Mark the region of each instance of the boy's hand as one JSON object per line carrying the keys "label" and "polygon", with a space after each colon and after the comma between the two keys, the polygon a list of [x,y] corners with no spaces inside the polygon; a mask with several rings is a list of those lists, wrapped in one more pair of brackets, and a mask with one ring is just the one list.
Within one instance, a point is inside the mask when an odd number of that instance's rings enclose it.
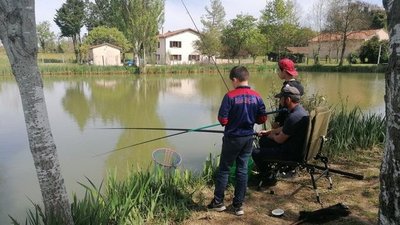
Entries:
{"label": "boy's hand", "polygon": [[259,132],[257,133],[259,137],[264,136],[268,136],[271,132],[271,130],[259,130],[261,131],[257,131]]}

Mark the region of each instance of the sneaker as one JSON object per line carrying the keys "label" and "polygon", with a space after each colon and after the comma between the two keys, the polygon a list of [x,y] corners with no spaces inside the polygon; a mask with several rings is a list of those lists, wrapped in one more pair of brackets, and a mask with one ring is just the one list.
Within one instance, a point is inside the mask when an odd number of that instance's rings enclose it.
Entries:
{"label": "sneaker", "polygon": [[236,216],[240,216],[244,215],[244,211],[243,206],[241,206],[237,207],[233,206],[234,212]]}
{"label": "sneaker", "polygon": [[226,208],[224,204],[222,203],[224,202],[219,203],[214,200],[216,199],[213,199],[209,205],[206,207],[210,210],[217,211],[217,212],[221,212],[225,210],[226,210]]}

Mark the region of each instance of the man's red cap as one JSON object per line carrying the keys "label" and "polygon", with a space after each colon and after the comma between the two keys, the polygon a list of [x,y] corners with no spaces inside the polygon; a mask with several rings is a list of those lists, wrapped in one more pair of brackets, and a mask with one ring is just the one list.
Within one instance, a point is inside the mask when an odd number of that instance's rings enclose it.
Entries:
{"label": "man's red cap", "polygon": [[293,61],[287,58],[284,58],[280,60],[278,64],[280,69],[283,71],[285,71],[291,75],[293,76],[297,76],[298,74],[298,73],[295,68],[295,65]]}

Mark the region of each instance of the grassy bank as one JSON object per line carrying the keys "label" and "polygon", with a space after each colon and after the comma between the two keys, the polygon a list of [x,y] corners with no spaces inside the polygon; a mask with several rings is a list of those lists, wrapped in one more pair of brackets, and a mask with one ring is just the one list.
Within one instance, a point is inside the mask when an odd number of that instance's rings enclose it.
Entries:
{"label": "grassy bank", "polygon": [[[137,70],[133,67],[113,66],[90,66],[86,64],[82,65],[74,63],[74,55],[70,53],[61,54],[53,53],[38,53],[38,60],[39,68],[43,76],[44,75],[87,75],[110,74],[132,74]],[[176,65],[172,66],[160,65],[149,65],[142,72],[146,74],[186,74],[190,73],[205,74],[209,74],[221,72],[223,74],[227,74],[233,66],[237,65],[238,61],[236,59],[234,63],[224,64],[219,64],[216,66],[212,64]],[[324,64],[318,65],[299,63],[296,66],[299,71],[320,72],[341,72],[345,73],[349,72],[372,73],[385,73],[388,65],[358,64],[346,64],[342,67],[338,67],[337,64]],[[260,57],[253,65],[252,59],[242,59],[241,63],[247,66],[251,72],[274,72],[277,68],[277,62],[263,62]],[[0,75],[11,75],[11,68],[6,55],[4,49],[0,49]]]}
{"label": "grassy bank", "polygon": [[[218,158],[210,155],[204,164],[204,168],[201,174],[195,174],[187,170],[183,171],[176,170],[171,173],[158,168],[132,172],[126,180],[117,180],[117,173],[109,173],[104,184],[97,186],[89,181],[82,185],[86,193],[82,199],[73,196],[72,209],[75,224],[94,224],[98,225],[121,224],[203,224],[198,218],[207,218],[205,206],[212,197],[213,179],[218,163]],[[385,119],[375,114],[366,114],[357,108],[349,110],[344,106],[335,109],[329,127],[327,144],[323,152],[327,154],[332,158],[331,164],[335,164],[334,168],[343,168],[349,171],[355,170],[367,177],[366,181],[348,182],[342,179],[346,185],[358,185],[355,191],[360,191],[359,195],[367,200],[365,212],[359,209],[356,214],[371,221],[376,217],[377,205],[377,198],[379,187],[378,179],[380,158],[384,139]],[[45,224],[49,225],[58,224],[57,218],[50,218],[47,223],[43,223],[45,219],[38,205],[28,213],[28,224],[33,225]],[[253,207],[260,204],[261,198],[273,205],[286,204],[287,198],[267,199],[256,191],[250,189],[248,199],[254,203],[247,203],[248,207]],[[299,196],[303,199],[298,201],[297,211],[301,208],[305,201],[313,201],[311,195]],[[333,195],[346,196],[348,191],[339,191],[350,187],[344,187],[333,191]],[[305,174],[298,182],[306,182],[308,178]],[[232,188],[228,188],[228,199],[232,198]],[[264,218],[262,222],[270,222],[271,218]],[[291,189],[282,185],[282,191]],[[318,205],[310,204],[309,208],[318,207]],[[221,224],[225,221],[214,222],[210,224]],[[369,203],[373,206],[373,212],[370,211]],[[291,219],[295,219],[295,215],[289,215]],[[354,206],[359,204],[355,198]],[[257,207],[253,213],[257,216]],[[291,199],[288,204],[294,204]],[[347,198],[347,202],[354,203]],[[14,225],[19,223],[15,220]],[[329,195],[324,197],[330,199]]]}

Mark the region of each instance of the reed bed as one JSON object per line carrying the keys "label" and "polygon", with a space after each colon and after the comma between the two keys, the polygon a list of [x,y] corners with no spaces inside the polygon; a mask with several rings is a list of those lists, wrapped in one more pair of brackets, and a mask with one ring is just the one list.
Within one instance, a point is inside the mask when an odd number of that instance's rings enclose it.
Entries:
{"label": "reed bed", "polygon": [[386,121],[384,117],[378,114],[372,113],[365,113],[358,107],[348,110],[346,105],[342,104],[340,107],[334,108],[328,130],[328,141],[326,145],[326,150],[329,155],[334,157],[346,155],[351,156],[358,149],[369,149],[376,146],[382,147],[385,137]]}
{"label": "reed bed", "polygon": [[[81,184],[85,191],[83,199],[79,200],[75,194],[73,195],[72,210],[73,217],[76,225],[94,225],[133,224],[137,225],[144,224],[177,224],[188,218],[191,214],[198,206],[193,201],[195,193],[203,187],[204,179],[200,176],[194,176],[193,173],[187,170],[175,170],[167,171],[157,167],[157,168],[140,171],[131,172],[126,180],[118,181],[116,172],[109,173],[104,189],[102,183],[98,188],[88,179],[88,184]],[[48,218],[44,215],[40,206],[34,204],[36,209],[28,211],[28,218],[25,224],[34,225],[42,225],[40,224],[53,225],[60,224],[58,218],[52,217]],[[20,224],[14,219],[12,219],[14,225]]]}

